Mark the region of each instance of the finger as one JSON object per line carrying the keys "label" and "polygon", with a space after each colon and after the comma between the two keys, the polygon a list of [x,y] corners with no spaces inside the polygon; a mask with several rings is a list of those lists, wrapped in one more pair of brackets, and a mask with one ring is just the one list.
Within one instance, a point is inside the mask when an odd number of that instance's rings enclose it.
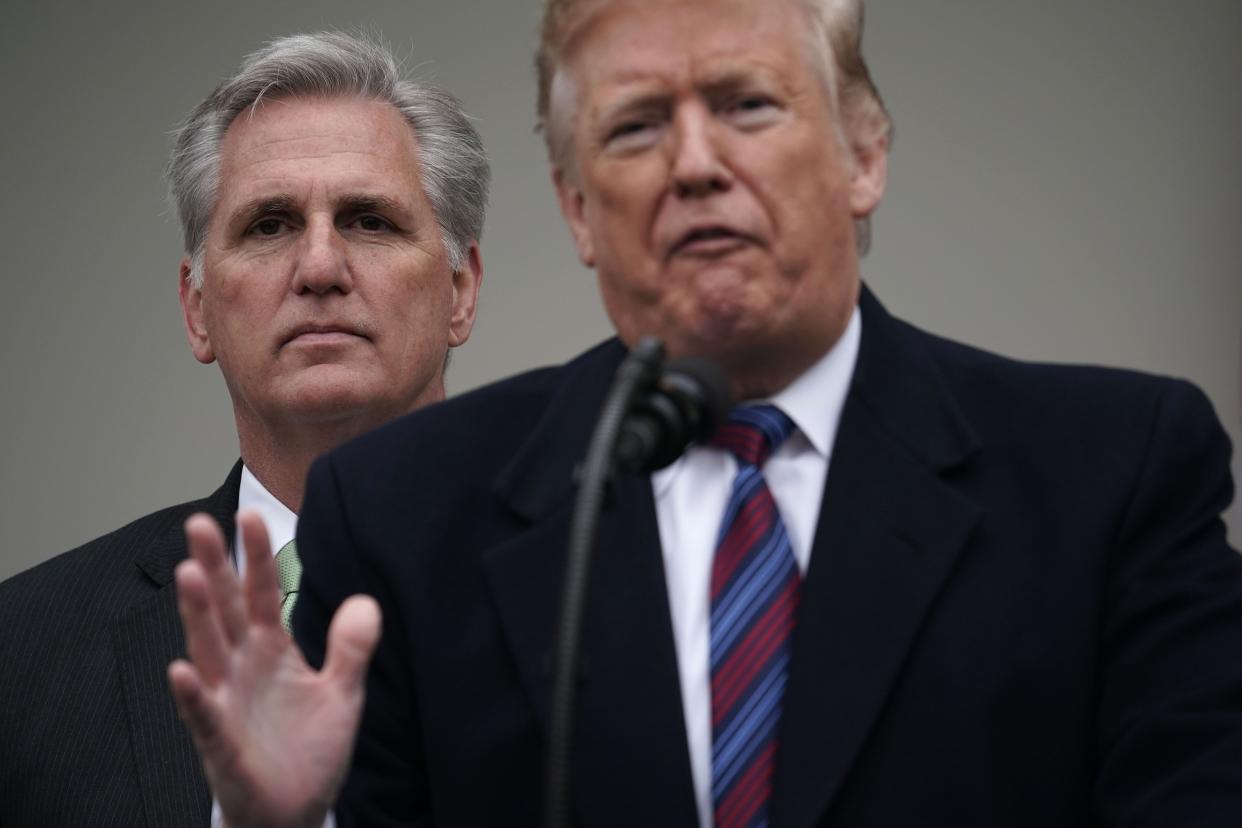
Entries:
{"label": "finger", "polygon": [[228,666],[228,646],[211,596],[207,577],[198,560],[187,560],[178,565],[175,571],[175,577],[178,605],[183,622],[188,653],[202,681],[213,687],[226,675]]}
{"label": "finger", "polygon": [[234,753],[221,725],[216,707],[210,701],[199,675],[194,666],[183,660],[177,660],[168,665],[167,674],[171,691],[181,717],[186,724],[207,767],[227,768],[232,760]]}
{"label": "finger", "polygon": [[244,640],[246,632],[244,601],[238,577],[228,557],[226,541],[216,521],[206,514],[199,513],[192,516],[187,520],[185,529],[191,556],[202,565],[212,596],[212,600],[219,613],[221,625],[229,641],[235,644]]}
{"label": "finger", "polygon": [[216,729],[214,711],[206,700],[204,689],[196,669],[192,663],[179,659],[168,665],[167,674],[171,691],[181,717],[185,721],[196,741],[202,736],[209,740]]}
{"label": "finger", "polygon": [[238,525],[241,531],[246,554],[245,591],[251,622],[267,626],[280,626],[280,613],[281,593],[271,546],[265,524],[257,512],[246,510],[238,514]]}
{"label": "finger", "polygon": [[376,601],[368,595],[355,595],[350,597],[338,608],[329,627],[327,649],[323,673],[331,679],[340,683],[350,690],[361,688],[363,677],[380,636],[381,620],[381,611]]}

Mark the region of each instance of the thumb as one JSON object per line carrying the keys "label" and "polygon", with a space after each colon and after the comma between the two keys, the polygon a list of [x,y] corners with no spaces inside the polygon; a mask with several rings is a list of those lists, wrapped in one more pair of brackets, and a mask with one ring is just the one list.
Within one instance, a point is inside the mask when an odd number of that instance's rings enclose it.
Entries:
{"label": "thumb", "polygon": [[324,673],[349,687],[360,687],[369,662],[380,636],[381,612],[377,602],[369,596],[360,594],[349,597],[336,611],[329,628]]}

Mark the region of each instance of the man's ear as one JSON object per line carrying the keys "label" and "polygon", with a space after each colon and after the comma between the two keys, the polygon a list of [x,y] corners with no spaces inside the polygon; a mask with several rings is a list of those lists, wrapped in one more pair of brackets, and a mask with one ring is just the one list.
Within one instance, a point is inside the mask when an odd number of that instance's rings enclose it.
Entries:
{"label": "man's ear", "polygon": [[192,284],[191,277],[192,270],[190,258],[182,258],[179,270],[179,296],[183,314],[183,320],[188,341],[195,358],[206,365],[216,360],[204,319],[202,304],[202,290]]}
{"label": "man's ear", "polygon": [[570,229],[579,259],[586,267],[593,268],[595,264],[594,246],[587,219],[585,201],[580,189],[563,170],[554,165],[551,173],[561,211]]}
{"label": "man's ear", "polygon": [[452,275],[453,285],[453,303],[448,332],[448,343],[450,347],[457,347],[466,342],[470,335],[476,318],[479,293],[483,276],[483,269],[479,245],[476,241],[471,243],[467,253],[466,262]]}
{"label": "man's ear", "polygon": [[886,188],[889,139],[887,135],[877,129],[875,134],[854,142],[852,148],[854,159],[853,171],[851,179],[851,210],[854,218],[863,218],[870,215],[880,203]]}

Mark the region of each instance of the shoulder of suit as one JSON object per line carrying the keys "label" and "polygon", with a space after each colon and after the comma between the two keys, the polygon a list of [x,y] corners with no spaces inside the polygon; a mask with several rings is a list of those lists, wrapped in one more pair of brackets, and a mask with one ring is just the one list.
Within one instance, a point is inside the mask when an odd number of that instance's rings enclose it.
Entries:
{"label": "shoulder of suit", "polygon": [[1136,439],[1146,437],[1155,418],[1182,412],[1208,429],[1220,429],[1213,407],[1203,391],[1187,380],[1130,369],[1088,364],[1066,364],[1015,359],[929,333],[905,322],[897,321],[905,336],[919,343],[972,423],[986,431],[987,421],[1011,423],[1017,431],[1023,428],[1061,433],[1076,433],[1089,440],[1107,442],[1131,432]]}
{"label": "shoulder of suit", "polygon": [[26,596],[28,600],[55,593],[60,601],[67,591],[89,592],[97,588],[102,579],[136,578],[139,574],[133,564],[135,554],[155,541],[182,530],[182,524],[190,514],[208,509],[210,498],[201,498],[161,509],[132,521],[124,526],[41,563],[0,583],[0,613],[17,605],[17,596]]}

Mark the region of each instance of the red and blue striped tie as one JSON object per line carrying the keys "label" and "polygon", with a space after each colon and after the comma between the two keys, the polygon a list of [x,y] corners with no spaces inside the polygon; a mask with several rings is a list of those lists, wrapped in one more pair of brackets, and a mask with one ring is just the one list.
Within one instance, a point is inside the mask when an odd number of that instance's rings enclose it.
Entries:
{"label": "red and blue striped tie", "polygon": [[711,579],[710,653],[712,712],[712,787],[716,828],[767,826],[767,808],[772,781],[777,732],[789,660],[791,635],[799,598],[800,574],[783,524],[761,470],[768,457],[791,433],[794,425],[786,415],[773,405],[736,407],[711,443],[734,453],[739,465],[720,530]]}

